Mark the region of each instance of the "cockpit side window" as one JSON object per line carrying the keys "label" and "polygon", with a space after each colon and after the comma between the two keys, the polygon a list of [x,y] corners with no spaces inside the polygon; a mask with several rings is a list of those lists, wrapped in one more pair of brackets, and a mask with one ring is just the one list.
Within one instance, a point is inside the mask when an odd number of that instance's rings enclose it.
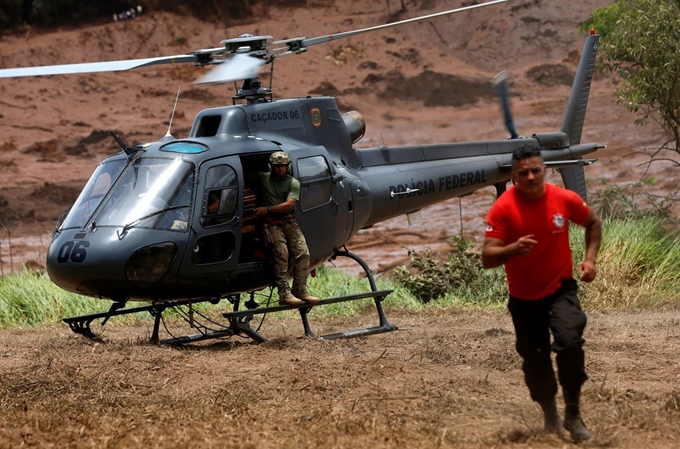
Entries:
{"label": "cockpit side window", "polygon": [[227,165],[220,165],[209,168],[206,177],[203,210],[201,219],[201,223],[206,227],[224,224],[232,221],[236,216],[238,205],[238,181],[236,173],[234,169]]}

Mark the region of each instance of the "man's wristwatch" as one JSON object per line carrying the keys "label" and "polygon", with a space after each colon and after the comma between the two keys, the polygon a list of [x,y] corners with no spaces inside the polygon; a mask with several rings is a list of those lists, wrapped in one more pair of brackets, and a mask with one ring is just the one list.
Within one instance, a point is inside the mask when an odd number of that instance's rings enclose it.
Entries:
{"label": "man's wristwatch", "polygon": [[267,213],[271,213],[272,212],[272,208],[271,206],[267,206]]}

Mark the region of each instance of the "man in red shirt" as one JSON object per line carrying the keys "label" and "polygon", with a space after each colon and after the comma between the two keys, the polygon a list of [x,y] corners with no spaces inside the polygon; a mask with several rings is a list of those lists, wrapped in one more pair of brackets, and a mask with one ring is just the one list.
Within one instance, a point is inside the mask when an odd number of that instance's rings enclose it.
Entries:
{"label": "man in red shirt", "polygon": [[576,193],[545,182],[546,169],[539,148],[524,147],[514,151],[512,159],[512,178],[515,185],[502,194],[489,211],[482,253],[482,264],[486,269],[505,265],[510,295],[508,306],[516,333],[516,348],[523,361],[523,373],[532,399],[539,403],[544,413],[546,431],[558,433],[562,422],[556,407],[555,397],[558,389],[551,361],[551,351],[555,351],[559,382],[562,387],[565,404],[565,417],[563,425],[573,440],[580,441],[592,437],[580,416],[579,403],[581,387],[586,379],[583,345],[583,332],[587,320],[577,295],[577,283],[572,276],[573,267],[568,231],[569,221],[585,227],[586,259],[577,267],[581,281],[592,282],[596,275],[596,260],[601,240],[601,222],[597,215]]}

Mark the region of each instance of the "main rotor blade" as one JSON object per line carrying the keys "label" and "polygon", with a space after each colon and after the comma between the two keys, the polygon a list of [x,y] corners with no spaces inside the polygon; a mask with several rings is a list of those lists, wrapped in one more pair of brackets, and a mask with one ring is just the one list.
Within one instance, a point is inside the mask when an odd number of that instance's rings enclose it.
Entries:
{"label": "main rotor blade", "polygon": [[89,63],[81,63],[33,67],[4,69],[0,70],[0,78],[55,75],[116,71],[123,71],[152,65],[191,62],[196,62],[198,59],[196,55],[185,55],[172,56],[140,59]]}
{"label": "main rotor blade", "polygon": [[258,74],[259,68],[266,63],[263,59],[250,56],[246,54],[235,53],[232,57],[219,65],[192,83],[195,84],[217,84],[241,80],[245,79],[256,78]]}
{"label": "main rotor blade", "polygon": [[303,47],[327,42],[338,39],[352,36],[372,31],[401,25],[429,19],[437,17],[456,13],[500,3],[506,2],[509,0],[494,0],[489,2],[463,7],[451,10],[405,20],[392,23],[375,26],[373,27],[345,32],[313,38],[303,40],[301,44]]}

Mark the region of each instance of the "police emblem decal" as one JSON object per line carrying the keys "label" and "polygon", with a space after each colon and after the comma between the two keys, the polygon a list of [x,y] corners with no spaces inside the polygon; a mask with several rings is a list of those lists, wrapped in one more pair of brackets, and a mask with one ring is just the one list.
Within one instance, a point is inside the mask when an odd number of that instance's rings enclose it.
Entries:
{"label": "police emblem decal", "polygon": [[556,214],[553,218],[553,223],[558,229],[562,229],[564,226],[564,219],[563,215],[559,214]]}
{"label": "police emblem decal", "polygon": [[311,114],[312,124],[316,127],[317,127],[321,126],[321,122],[322,122],[320,110],[319,108],[312,108],[311,110]]}

